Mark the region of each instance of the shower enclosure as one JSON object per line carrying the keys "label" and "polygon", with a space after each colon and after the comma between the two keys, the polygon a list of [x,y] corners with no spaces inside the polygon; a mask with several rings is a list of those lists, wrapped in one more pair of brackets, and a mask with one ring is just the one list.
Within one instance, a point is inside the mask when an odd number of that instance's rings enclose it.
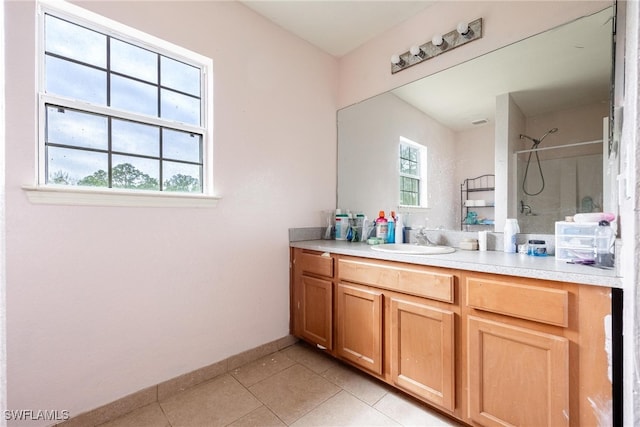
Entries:
{"label": "shower enclosure", "polygon": [[534,143],[531,149],[515,152],[518,183],[518,222],[522,231],[533,230],[539,233],[554,234],[555,221],[563,221],[566,216],[571,216],[577,213],[603,211],[603,149],[602,140],[598,140],[547,147],[540,147]]}

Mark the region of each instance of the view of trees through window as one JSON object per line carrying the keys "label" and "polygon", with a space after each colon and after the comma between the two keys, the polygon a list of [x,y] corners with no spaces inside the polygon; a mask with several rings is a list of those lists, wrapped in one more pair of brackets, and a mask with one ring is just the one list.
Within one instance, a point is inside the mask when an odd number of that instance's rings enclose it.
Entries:
{"label": "view of trees through window", "polygon": [[[79,180],[73,179],[69,174],[63,170],[58,170],[49,175],[49,183],[59,185],[75,185],[80,186],[131,189],[144,190],[159,190],[159,180],[139,170],[134,166],[128,163],[120,164],[113,168],[111,180],[111,185],[109,185],[109,177],[107,172],[103,170],[99,170]],[[182,174],[176,174],[163,182],[163,191],[184,192],[201,192],[200,180],[191,176]]]}

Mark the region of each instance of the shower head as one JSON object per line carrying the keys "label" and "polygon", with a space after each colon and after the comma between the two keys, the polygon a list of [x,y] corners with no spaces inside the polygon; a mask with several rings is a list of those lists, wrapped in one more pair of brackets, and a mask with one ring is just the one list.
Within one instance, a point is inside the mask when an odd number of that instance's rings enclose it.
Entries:
{"label": "shower head", "polygon": [[558,128],[552,128],[543,135],[538,142],[538,144],[548,135],[554,133],[558,131]]}
{"label": "shower head", "polygon": [[533,146],[535,147],[541,143],[547,135],[554,133],[558,131],[558,128],[552,128],[543,135],[540,139],[536,139],[526,135],[522,134],[520,134],[520,139],[528,139],[533,142]]}

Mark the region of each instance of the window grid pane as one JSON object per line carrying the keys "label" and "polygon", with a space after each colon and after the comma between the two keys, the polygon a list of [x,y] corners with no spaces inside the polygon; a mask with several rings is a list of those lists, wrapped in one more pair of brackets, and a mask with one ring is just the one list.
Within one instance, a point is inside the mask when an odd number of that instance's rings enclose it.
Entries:
{"label": "window grid pane", "polygon": [[158,94],[157,87],[153,85],[128,78],[112,74],[110,79],[111,83],[110,88],[110,106],[123,110],[146,115],[158,117]]}
{"label": "window grid pane", "polygon": [[165,56],[161,56],[161,86],[172,89],[198,98],[200,94],[200,70],[195,67],[173,59],[169,58]]}
{"label": "window grid pane", "polygon": [[420,206],[420,180],[414,178],[410,178],[405,176],[400,176],[400,204],[407,206]]}
{"label": "window grid pane", "polygon": [[410,206],[420,206],[420,182],[418,179],[404,176],[400,176],[400,193],[401,205]]}
{"label": "window grid pane", "polygon": [[420,172],[419,165],[419,151],[415,148],[409,146],[401,145],[400,156],[400,172],[408,175],[419,176]]}
{"label": "window grid pane", "polygon": [[107,37],[103,34],[97,32],[47,14],[45,17],[45,48],[47,52],[75,60],[98,67],[104,68],[106,65]]}
{"label": "window grid pane", "polygon": [[47,56],[45,62],[45,86],[48,93],[64,96],[92,103],[98,105],[107,105],[107,75],[103,70],[52,56]]}
{"label": "window grid pane", "polygon": [[179,192],[200,193],[202,192],[202,166],[181,163],[168,161],[164,161],[162,167],[164,173],[163,178],[163,191]]}
{"label": "window grid pane", "polygon": [[158,79],[157,65],[158,59],[158,54],[114,38],[110,38],[110,66],[112,71],[151,83],[157,83]]}

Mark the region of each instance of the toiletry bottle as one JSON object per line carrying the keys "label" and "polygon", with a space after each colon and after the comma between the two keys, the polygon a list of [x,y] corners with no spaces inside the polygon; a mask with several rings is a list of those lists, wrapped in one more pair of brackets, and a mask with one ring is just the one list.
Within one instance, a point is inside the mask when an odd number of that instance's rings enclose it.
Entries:
{"label": "toiletry bottle", "polygon": [[387,243],[395,243],[395,225],[396,227],[395,220],[395,212],[391,210],[390,216],[388,220],[388,228]]}
{"label": "toiletry bottle", "polygon": [[348,241],[352,241],[354,237],[354,229],[355,231],[354,225],[354,221],[355,221],[352,214],[350,212],[348,215],[348,226],[346,236],[346,240]]}
{"label": "toiletry bottle", "polygon": [[402,220],[400,214],[396,214],[395,229],[395,243],[404,243],[404,228]]}
{"label": "toiletry bottle", "polygon": [[595,235],[595,246],[596,264],[603,267],[614,267],[614,254],[615,234],[609,222],[605,220],[599,222]]}
{"label": "toiletry bottle", "polygon": [[376,237],[382,239],[386,242],[388,235],[388,221],[385,217],[384,211],[379,211],[379,217],[375,220],[376,226]]}
{"label": "toiletry bottle", "polygon": [[519,227],[516,219],[506,219],[505,224],[503,238],[503,251],[506,253],[516,253],[516,234],[519,233]]}
{"label": "toiletry bottle", "polygon": [[352,242],[353,241],[363,241],[362,237],[365,231],[364,230],[365,220],[366,216],[362,213],[357,213],[355,219],[354,234]]}
{"label": "toiletry bottle", "polygon": [[344,213],[339,209],[336,209],[335,222],[335,240],[346,240],[346,237],[349,225],[348,218],[348,214]]}
{"label": "toiletry bottle", "polygon": [[361,238],[361,242],[365,242],[371,237],[374,232],[375,228],[374,224],[365,216],[363,220],[363,224]]}
{"label": "toiletry bottle", "polygon": [[482,251],[487,251],[487,239],[488,231],[486,230],[482,230],[478,232],[478,242],[479,250]]}

